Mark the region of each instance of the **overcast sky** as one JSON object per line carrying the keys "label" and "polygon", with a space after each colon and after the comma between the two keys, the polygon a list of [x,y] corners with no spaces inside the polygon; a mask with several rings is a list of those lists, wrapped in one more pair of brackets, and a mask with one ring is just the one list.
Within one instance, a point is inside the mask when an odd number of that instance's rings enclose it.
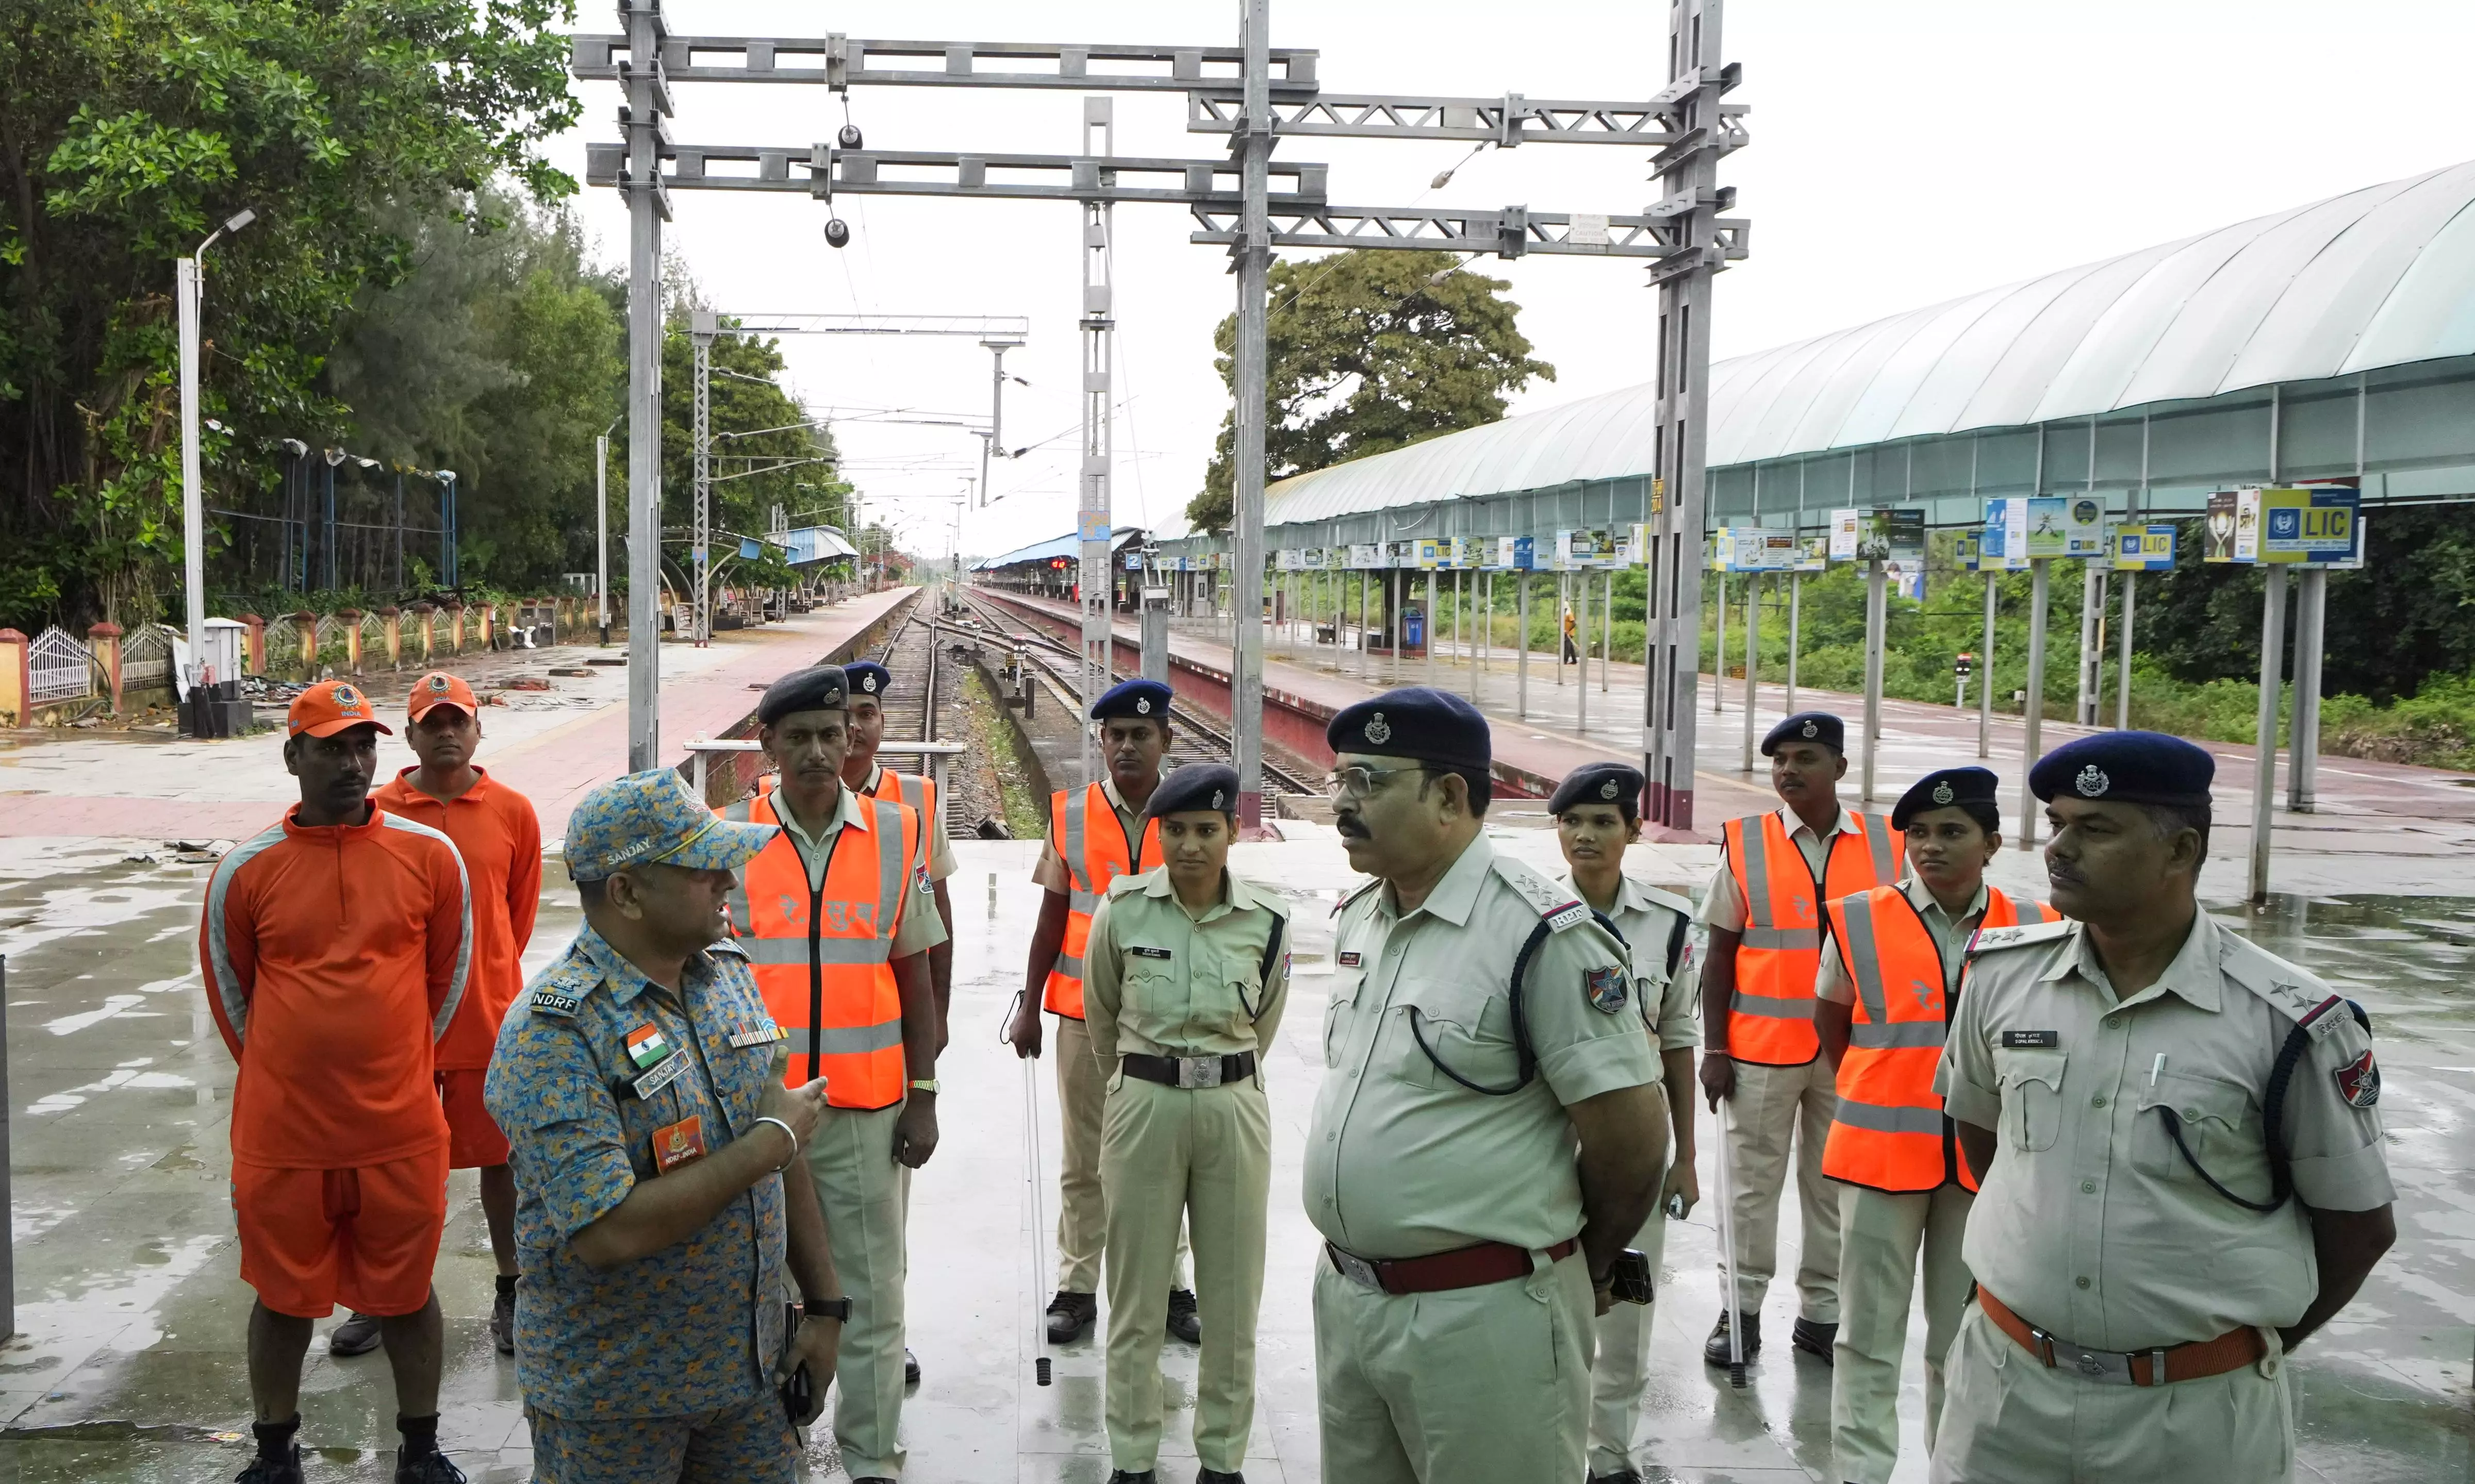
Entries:
{"label": "overcast sky", "polygon": [[[1726,56],[1743,65],[1752,144],[1721,164],[1752,226],[1752,255],[1717,282],[1716,353],[1741,354],[2475,157],[2465,61],[2475,54],[2475,3],[2447,0],[1738,0],[1728,8]],[[993,502],[964,517],[961,548],[979,556],[1070,531],[1074,516],[1079,211],[1068,204],[843,198],[854,240],[839,254],[823,243],[824,207],[800,196],[677,192],[666,241],[723,310],[1028,315],[1031,343],[1007,362],[1033,385],[1008,388],[1006,443],[1054,442],[992,471]],[[1587,0],[1275,0],[1272,43],[1317,49],[1326,90],[1624,100],[1660,87],[1665,4]],[[1175,527],[1201,476],[1226,406],[1210,335],[1235,300],[1223,250],[1188,244],[1190,219],[1176,207],[1128,206],[1117,209],[1117,523]],[[1235,4],[866,0],[841,5],[670,0],[666,16],[676,34],[1234,45]],[[1543,144],[1480,154],[1432,195],[1428,180],[1466,152],[1454,144],[1292,139],[1276,158],[1330,162],[1335,204],[1637,212],[1655,197],[1643,150]],[[1474,265],[1510,282],[1524,331],[1559,377],[1516,398],[1515,413],[1644,381],[1652,295],[1641,264],[1547,257]],[[786,341],[792,388],[812,406],[985,414],[989,355],[968,340],[811,337]],[[848,96],[869,148],[1072,154],[1081,148],[1076,92],[867,87]],[[839,424],[852,476],[922,554],[943,555],[981,440],[957,428]],[[844,102],[821,86],[693,85],[675,87],[677,141],[797,146],[832,136]],[[1180,94],[1117,95],[1118,154],[1219,158],[1221,139],[1186,134]],[[554,159],[581,180],[583,141],[615,139],[616,85],[585,84],[585,122],[552,145]],[[626,222],[614,191],[588,188],[578,207],[606,259],[624,264]],[[581,25],[610,27],[607,6],[589,5]]]}

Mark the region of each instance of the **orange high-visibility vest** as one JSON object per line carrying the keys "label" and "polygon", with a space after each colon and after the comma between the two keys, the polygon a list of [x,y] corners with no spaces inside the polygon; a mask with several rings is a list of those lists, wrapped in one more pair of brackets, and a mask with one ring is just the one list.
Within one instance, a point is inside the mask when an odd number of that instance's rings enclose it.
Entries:
{"label": "orange high-visibility vest", "polygon": [[[784,830],[749,862],[728,901],[733,929],[753,968],[769,1012],[790,1035],[792,1057],[784,1081],[792,1087],[823,1075],[830,1106],[859,1109],[884,1108],[903,1100],[906,1080],[899,992],[890,955],[920,831],[917,815],[896,800],[861,800],[872,812],[870,830],[846,825],[835,834],[821,885],[812,888],[798,847]],[[723,817],[742,822],[780,824],[773,793],[729,805]]]}
{"label": "orange high-visibility vest", "polygon": [[879,764],[875,787],[863,796],[897,801],[910,807],[917,815],[920,824],[917,858],[918,885],[923,892],[930,888],[927,874],[932,849],[931,836],[939,801],[935,781],[927,776],[904,775]]}
{"label": "orange high-visibility vest", "polygon": [[[1890,1192],[1927,1191],[1955,1180],[1972,1192],[1979,1188],[1933,1085],[1951,1007],[1945,990],[1947,972],[1937,941],[1902,889],[1886,886],[1828,903],[1835,949],[1857,995],[1851,1013],[1849,1046],[1837,1071],[1837,1107],[1822,1160],[1826,1176]],[[2052,910],[2033,900],[2016,902],[1990,887],[1981,929],[2054,920]]]}
{"label": "orange high-visibility vest", "polygon": [[1084,1019],[1083,961],[1092,911],[1114,878],[1150,868],[1162,860],[1157,819],[1146,819],[1130,860],[1125,829],[1100,785],[1093,783],[1079,791],[1061,791],[1052,794],[1049,843],[1066,866],[1070,877],[1069,907],[1065,939],[1045,985],[1044,1009],[1068,1018]]}
{"label": "orange high-visibility vest", "polygon": [[1809,1064],[1821,1052],[1813,1023],[1816,981],[1823,943],[1823,903],[1896,882],[1905,839],[1880,815],[1855,815],[1856,827],[1833,835],[1823,881],[1817,882],[1777,811],[1728,821],[1723,828],[1728,864],[1747,906],[1746,924],[1734,961],[1735,980],[1729,1013],[1728,1054],[1737,1060],[1778,1066]]}

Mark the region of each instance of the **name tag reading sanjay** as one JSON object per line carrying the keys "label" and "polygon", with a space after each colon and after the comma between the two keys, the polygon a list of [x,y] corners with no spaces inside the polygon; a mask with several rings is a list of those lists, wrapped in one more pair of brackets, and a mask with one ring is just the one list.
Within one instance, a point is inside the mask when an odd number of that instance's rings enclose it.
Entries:
{"label": "name tag reading sanjay", "polygon": [[2055,1048],[2059,1046],[2059,1032],[2049,1031],[2006,1031],[2001,1033],[1999,1044],[2004,1048]]}
{"label": "name tag reading sanjay", "polygon": [[677,1079],[687,1065],[687,1058],[674,1055],[633,1082],[632,1086],[638,1098],[649,1098]]}

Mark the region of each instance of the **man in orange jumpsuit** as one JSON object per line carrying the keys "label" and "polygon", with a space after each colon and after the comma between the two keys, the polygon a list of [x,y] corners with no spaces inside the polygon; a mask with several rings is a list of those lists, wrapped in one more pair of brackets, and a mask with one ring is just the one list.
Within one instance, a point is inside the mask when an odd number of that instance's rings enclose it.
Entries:
{"label": "man in orange jumpsuit", "polygon": [[[489,1329],[499,1354],[513,1356],[514,1300],[518,1272],[514,1235],[516,1190],[508,1165],[508,1143],[482,1105],[483,1084],[501,1024],[525,977],[521,960],[532,933],[541,893],[542,855],[538,819],[532,802],[472,763],[481,737],[477,699],[462,678],[434,671],[415,681],[408,700],[406,738],[419,761],[371,795],[386,813],[425,823],[448,836],[464,860],[473,900],[474,931],[467,994],[436,1051],[437,1084],[450,1130],[450,1169],[478,1169],[479,1193],[498,1274]],[[331,1350],[336,1354],[361,1354],[379,1344],[377,1320],[357,1312],[331,1334]]]}
{"label": "man in orange jumpsuit", "polygon": [[297,1432],[301,1367],[314,1322],[339,1302],[376,1316],[393,1372],[403,1442],[395,1476],[400,1484],[463,1484],[465,1475],[436,1448],[442,1323],[430,1281],[444,1218],[450,1132],[434,1088],[433,1045],[453,1020],[469,975],[472,902],[460,856],[446,836],[370,803],[380,725],[368,697],[351,683],[325,682],[291,702],[284,760],[300,786],[300,803],[280,821],[227,854],[208,883],[199,951],[211,1013],[239,1068],[232,1110],[233,1189],[244,1279],[257,1291],[247,1336],[257,1450],[240,1484],[298,1484],[302,1476]]}

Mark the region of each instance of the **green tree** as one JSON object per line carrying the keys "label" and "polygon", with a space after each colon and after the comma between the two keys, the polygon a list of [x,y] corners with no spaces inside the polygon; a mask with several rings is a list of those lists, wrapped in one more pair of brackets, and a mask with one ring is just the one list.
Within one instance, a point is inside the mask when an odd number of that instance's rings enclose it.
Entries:
{"label": "green tree", "polygon": [[[1499,296],[1510,283],[1466,271],[1451,254],[1353,249],[1319,260],[1274,260],[1268,274],[1266,477],[1279,479],[1504,418],[1507,394],[1555,376],[1554,367],[1531,356],[1532,345],[1517,329],[1518,305]],[[1188,519],[1198,530],[1224,531],[1234,517],[1234,427],[1226,417],[1201,492],[1188,506]],[[1235,315],[1216,328],[1217,370],[1235,392]]]}
{"label": "green tree", "polygon": [[479,186],[502,173],[541,200],[574,188],[537,154],[538,142],[576,120],[558,25],[572,12],[551,0],[18,0],[0,13],[0,621],[153,617],[170,600],[179,561],[177,332],[171,298],[173,264],[232,210],[254,208],[257,225],[216,250],[209,263],[202,410],[223,426],[205,440],[210,505],[274,484],[276,441],[336,424],[341,410],[319,382],[322,355],[364,291],[396,283],[411,268],[395,212],[466,214]]}
{"label": "green tree", "polygon": [[[733,569],[724,581],[742,581],[736,558],[740,538],[764,535],[772,506],[781,505],[794,525],[843,523],[805,516],[823,509],[840,513],[851,489],[832,476],[837,453],[828,429],[811,425],[810,415],[772,379],[785,368],[778,342],[724,332],[715,337],[711,352],[710,401],[713,562],[733,558]],[[667,539],[663,563],[669,581],[684,592],[690,573],[688,540],[694,520],[694,355],[684,312],[674,314],[667,328],[664,350],[663,509]],[[784,585],[789,570],[761,560],[744,581],[754,586]],[[693,308],[693,288],[678,308]]]}

